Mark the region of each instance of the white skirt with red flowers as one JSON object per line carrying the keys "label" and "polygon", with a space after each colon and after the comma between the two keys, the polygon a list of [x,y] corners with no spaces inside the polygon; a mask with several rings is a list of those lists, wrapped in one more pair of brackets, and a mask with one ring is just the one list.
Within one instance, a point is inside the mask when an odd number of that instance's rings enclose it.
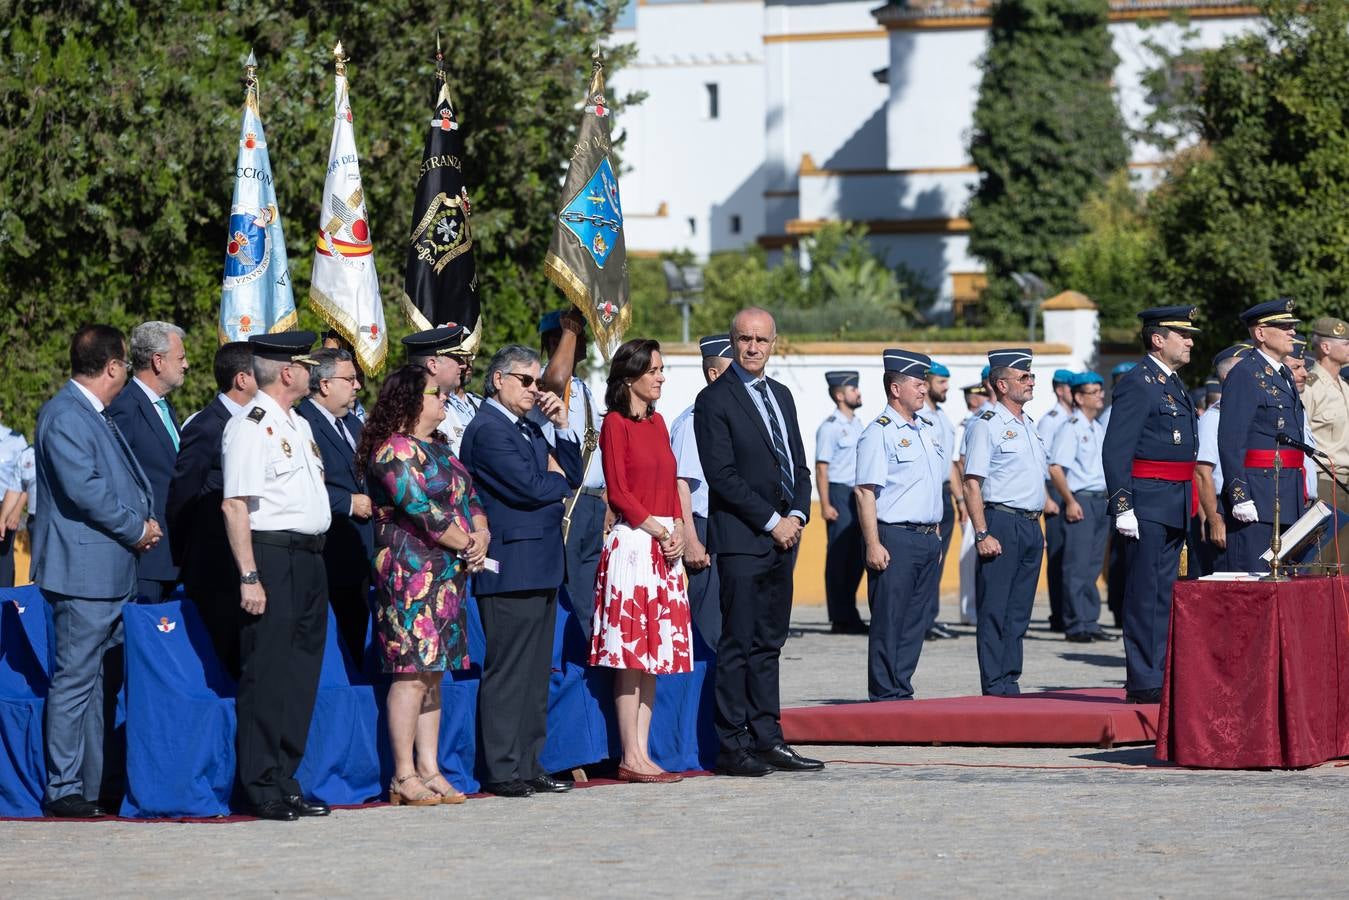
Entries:
{"label": "white skirt with red flowers", "polygon": [[[692,672],[691,619],[683,561],[667,564],[654,537],[620,520],[615,523],[605,542],[597,570],[590,665],[641,670],[655,675]],[[673,526],[673,519],[656,517],[667,529]]]}

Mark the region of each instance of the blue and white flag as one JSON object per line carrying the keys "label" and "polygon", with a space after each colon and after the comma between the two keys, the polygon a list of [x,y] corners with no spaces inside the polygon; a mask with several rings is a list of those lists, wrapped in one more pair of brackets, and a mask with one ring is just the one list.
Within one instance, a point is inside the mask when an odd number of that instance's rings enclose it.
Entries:
{"label": "blue and white flag", "polygon": [[298,320],[265,136],[259,112],[255,57],[250,53],[247,64],[247,90],[240,131],[235,184],[229,219],[219,326],[221,342],[247,340],[251,335],[291,330]]}

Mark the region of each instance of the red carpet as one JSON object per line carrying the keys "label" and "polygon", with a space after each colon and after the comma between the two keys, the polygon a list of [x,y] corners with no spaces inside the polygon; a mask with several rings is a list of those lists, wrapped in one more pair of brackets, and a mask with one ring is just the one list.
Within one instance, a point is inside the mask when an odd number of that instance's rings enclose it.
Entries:
{"label": "red carpet", "polygon": [[1010,698],[974,696],[906,701],[865,702],[783,709],[781,721],[785,739],[790,743],[895,744],[962,744],[983,746],[1024,745],[1112,747],[1117,744],[1152,743],[1156,741],[1158,705],[1125,704],[1123,690],[1094,688],[1053,691]]}

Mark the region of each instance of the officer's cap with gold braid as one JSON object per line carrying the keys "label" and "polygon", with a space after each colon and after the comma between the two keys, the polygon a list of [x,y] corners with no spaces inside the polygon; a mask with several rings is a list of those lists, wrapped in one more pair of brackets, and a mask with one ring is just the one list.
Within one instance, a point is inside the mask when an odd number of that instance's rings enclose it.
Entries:
{"label": "officer's cap with gold braid", "polygon": [[1163,327],[1180,332],[1190,334],[1198,333],[1200,329],[1195,326],[1192,321],[1198,312],[1198,308],[1191,306],[1170,306],[1147,309],[1137,314],[1144,327]]}
{"label": "officer's cap with gold braid", "polygon": [[255,358],[308,365],[318,365],[308,354],[317,340],[316,333],[309,331],[288,331],[278,333],[251,335],[248,342],[253,351]]}
{"label": "officer's cap with gold braid", "polygon": [[448,356],[453,355],[468,355],[461,349],[465,334],[464,327],[456,324],[422,331],[403,337],[402,342],[410,357]]}
{"label": "officer's cap with gold braid", "polygon": [[1282,327],[1287,326],[1294,326],[1301,321],[1293,313],[1294,301],[1286,297],[1255,304],[1240,315],[1241,321],[1248,327],[1270,325]]}
{"label": "officer's cap with gold braid", "polygon": [[931,364],[931,359],[926,355],[912,351],[896,348],[891,348],[883,351],[883,364],[885,372],[894,372],[922,379],[924,379]]}

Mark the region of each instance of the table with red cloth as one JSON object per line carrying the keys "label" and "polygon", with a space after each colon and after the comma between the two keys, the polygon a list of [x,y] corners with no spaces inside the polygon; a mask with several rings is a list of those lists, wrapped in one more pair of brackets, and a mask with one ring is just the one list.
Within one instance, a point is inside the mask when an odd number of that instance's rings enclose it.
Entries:
{"label": "table with red cloth", "polygon": [[1349,577],[1305,577],[1283,582],[1178,581],[1174,589],[1165,676],[1158,721],[1157,758],[1186,766],[1212,768],[1298,768],[1349,755]]}

